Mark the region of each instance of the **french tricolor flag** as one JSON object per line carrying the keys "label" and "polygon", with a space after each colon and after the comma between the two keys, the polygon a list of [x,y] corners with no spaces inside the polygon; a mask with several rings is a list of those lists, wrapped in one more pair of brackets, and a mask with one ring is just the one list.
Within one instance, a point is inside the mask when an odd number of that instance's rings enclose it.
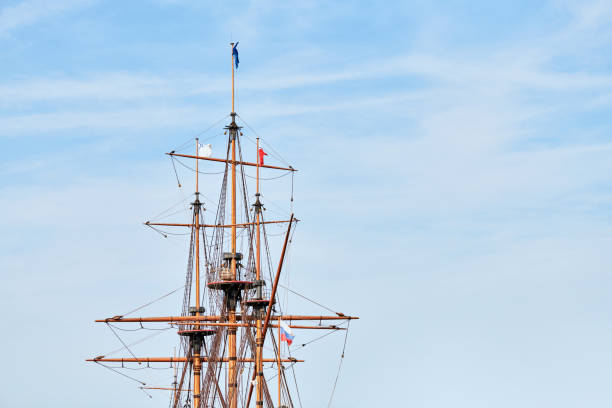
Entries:
{"label": "french tricolor flag", "polygon": [[281,333],[280,337],[281,341],[286,341],[288,345],[291,345],[294,338],[294,336],[291,331],[290,327],[283,322],[281,320],[280,325]]}

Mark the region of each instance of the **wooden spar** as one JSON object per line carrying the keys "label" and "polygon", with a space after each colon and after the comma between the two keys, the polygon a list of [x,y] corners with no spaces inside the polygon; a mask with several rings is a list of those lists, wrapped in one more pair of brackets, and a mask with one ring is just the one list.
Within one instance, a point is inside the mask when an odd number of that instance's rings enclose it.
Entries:
{"label": "wooden spar", "polygon": [[[272,291],[270,296],[270,300],[268,305],[266,317],[264,322],[263,335],[265,340],[266,331],[268,327],[274,302],[279,280],[280,275],[289,238],[293,220],[294,216],[291,213],[290,219],[282,250],[277,271],[273,285]],[[281,320],[279,316],[279,322]]]}
{"label": "wooden spar", "polygon": [[277,359],[277,363],[278,375],[277,373],[278,381],[278,407],[281,407],[281,383],[282,377],[281,350],[282,346],[281,335],[281,321],[279,321],[278,330],[278,342]]}
{"label": "wooden spar", "polygon": [[[128,363],[164,363],[185,362],[189,362],[193,360],[185,357],[158,357],[136,358],[103,358],[86,359],[89,362],[105,362]],[[200,357],[201,362],[220,362],[222,363],[231,362],[230,358],[216,358],[210,359],[207,357]],[[282,359],[281,362],[303,362],[306,360],[300,360],[292,358]],[[254,358],[241,358],[234,361],[247,362],[255,362]],[[261,360],[264,362],[277,362],[277,358],[267,358]]]}
{"label": "wooden spar", "polygon": [[232,78],[232,108],[231,112],[233,113],[235,112],[234,107],[234,61],[233,53],[234,49],[234,42],[230,43],[231,47],[231,58]]}
{"label": "wooden spar", "polygon": [[[280,275],[289,238],[293,220],[294,216],[295,215],[291,214],[289,223],[284,242],[274,282],[268,306],[262,334],[262,343],[265,342],[265,339],[271,316],[272,306],[274,303]],[[245,407],[248,408],[249,406],[253,390],[253,382],[256,372],[254,372],[253,377],[250,382],[249,390],[247,400]],[[279,353],[280,353],[280,348],[278,349]],[[280,317],[279,320],[280,323]]]}
{"label": "wooden spar", "polygon": [[[256,167],[257,165],[256,163],[240,161],[221,159],[209,157],[198,156],[182,154],[171,152],[170,153],[166,153],[167,155],[194,159],[203,160],[213,161],[217,162],[230,163],[234,165],[239,164],[239,165]],[[273,169],[289,171],[299,171],[292,167],[288,167],[288,168],[276,166],[267,165],[263,164],[258,167]]]}
{"label": "wooden spar", "polygon": [[[233,255],[231,262],[231,273],[234,281],[236,278],[236,269],[237,265],[236,252],[236,242],[237,238],[236,219],[236,144],[238,136],[238,130],[235,121],[235,116],[232,99],[232,121],[229,128],[231,143],[231,152],[232,156],[231,171],[232,190],[231,195],[231,251]],[[236,349],[236,328],[229,328],[227,337],[228,347],[228,353],[230,360],[228,366],[228,393],[227,400],[229,404],[229,408],[237,408],[237,378]],[[236,294],[232,292],[226,292],[225,296],[229,298],[228,319],[230,323],[236,323]],[[233,72],[234,68],[233,61],[233,51],[232,54],[232,85],[233,83]]]}
{"label": "wooden spar", "polygon": [[[255,223],[239,223],[234,225],[230,224],[221,225],[207,224],[200,224],[199,227],[202,228],[221,228],[244,227],[248,227],[257,224]],[[187,227],[194,227],[196,224],[182,223],[157,223],[148,221],[143,224],[149,226],[164,226]],[[279,220],[275,221],[269,221],[261,222],[261,224],[272,224],[285,223],[290,222],[287,220]],[[297,219],[294,221],[298,221]]]}
{"label": "wooden spar", "polygon": [[[256,381],[256,405],[258,408],[263,406],[263,383],[264,379],[262,359],[263,355],[263,346],[261,313],[258,309],[256,319],[256,361],[255,365]],[[256,173],[256,247],[256,280],[260,281],[260,270],[261,266],[260,259],[260,221],[261,204],[259,200],[260,193],[259,192],[260,156],[259,153],[259,137],[257,137],[256,148],[256,160],[257,164]]]}
{"label": "wooden spar", "polygon": [[[184,364],[182,372],[180,381],[178,385],[178,391],[175,393],[174,398],[174,404],[173,408],[177,408],[180,398],[181,391],[185,378],[186,372],[188,368],[188,364]],[[191,345],[189,345],[189,349],[186,355],[189,359],[191,355]]]}
{"label": "wooden spar", "polygon": [[[196,162],[196,198],[194,207],[195,219],[195,270],[196,274],[195,287],[195,300],[196,316],[200,316],[200,270],[199,247],[199,212],[200,208],[199,201],[199,166],[198,168],[199,161]],[[193,390],[194,407],[200,407],[200,387],[201,383],[200,378],[201,371],[200,344],[196,344],[193,348],[193,363],[192,367],[193,371]],[[199,141],[196,137],[196,155],[199,155]],[[201,340],[194,340],[199,342]]]}
{"label": "wooden spar", "polygon": [[[208,327],[212,326],[214,327],[218,326],[227,327],[255,327],[251,324],[243,323],[188,323],[191,325],[199,327],[201,326]],[[327,330],[346,330],[346,328],[340,327],[334,325],[324,326],[317,326],[295,325],[287,325],[288,327],[298,329],[304,329]],[[277,328],[279,325],[271,324],[267,327],[272,328]]]}
{"label": "wooden spar", "polygon": [[[214,322],[223,320],[223,317],[219,316],[168,316],[166,317],[148,317],[126,318],[121,317],[117,318],[98,319],[94,322],[109,323],[120,323],[118,322],[131,323],[162,322],[173,323],[199,322],[206,321]],[[312,321],[335,320],[356,320],[360,317],[352,316],[318,316],[314,315],[310,316],[290,315],[284,315],[282,316],[270,316],[269,320],[279,320],[279,318],[284,321]],[[241,316],[236,316],[236,320],[241,320]]]}

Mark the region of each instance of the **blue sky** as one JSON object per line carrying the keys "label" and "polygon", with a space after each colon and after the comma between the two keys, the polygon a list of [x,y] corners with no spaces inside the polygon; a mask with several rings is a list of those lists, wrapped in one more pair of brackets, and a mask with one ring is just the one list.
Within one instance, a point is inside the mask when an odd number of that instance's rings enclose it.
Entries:
{"label": "blue sky", "polygon": [[[612,5],[606,1],[494,2],[319,2],[86,1],[0,1],[0,147],[1,273],[0,305],[5,312],[1,406],[53,407],[166,406],[164,394],[147,397],[136,384],[83,360],[120,346],[113,334],[91,320],[121,313],[183,284],[187,244],[182,236],[163,239],[140,223],[190,194],[190,172],[178,169],[185,187],[177,189],[170,161],[162,154],[189,140],[229,113],[229,41],[239,39],[241,64],[237,74],[237,109],[242,118],[299,171],[295,179],[295,212],[300,219],[284,282],[319,301],[363,318],[351,326],[343,369],[332,406],[491,407],[610,407],[611,347],[612,144],[610,118],[612,103]],[[326,406],[342,340],[339,335],[302,353],[307,362],[297,370],[305,406]],[[289,212],[289,178],[262,183],[272,217]],[[136,348],[143,355],[170,354],[174,334],[170,333]],[[178,312],[180,296],[154,306],[147,315]],[[220,125],[204,134],[215,147],[221,145]],[[291,297],[284,297],[291,312],[310,307]],[[153,383],[167,379],[168,371],[151,374]]]}

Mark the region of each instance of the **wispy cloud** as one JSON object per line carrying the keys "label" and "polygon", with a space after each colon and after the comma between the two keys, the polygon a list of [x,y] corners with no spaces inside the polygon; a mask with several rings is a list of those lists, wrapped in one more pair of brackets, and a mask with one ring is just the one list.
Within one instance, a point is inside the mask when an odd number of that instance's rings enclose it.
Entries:
{"label": "wispy cloud", "polygon": [[56,0],[52,1],[40,0],[26,0],[11,6],[6,6],[0,10],[0,36],[25,26],[30,25],[56,14],[66,11],[92,3],[92,0]]}

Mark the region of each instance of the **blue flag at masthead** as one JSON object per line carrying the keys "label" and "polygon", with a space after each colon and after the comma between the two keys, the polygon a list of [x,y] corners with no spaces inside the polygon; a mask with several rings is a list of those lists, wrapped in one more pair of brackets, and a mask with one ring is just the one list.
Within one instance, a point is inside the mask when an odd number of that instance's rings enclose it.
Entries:
{"label": "blue flag at masthead", "polygon": [[236,43],[233,47],[232,52],[233,58],[234,56],[235,67],[237,70],[239,62],[238,52],[237,48],[238,42],[236,42]]}

